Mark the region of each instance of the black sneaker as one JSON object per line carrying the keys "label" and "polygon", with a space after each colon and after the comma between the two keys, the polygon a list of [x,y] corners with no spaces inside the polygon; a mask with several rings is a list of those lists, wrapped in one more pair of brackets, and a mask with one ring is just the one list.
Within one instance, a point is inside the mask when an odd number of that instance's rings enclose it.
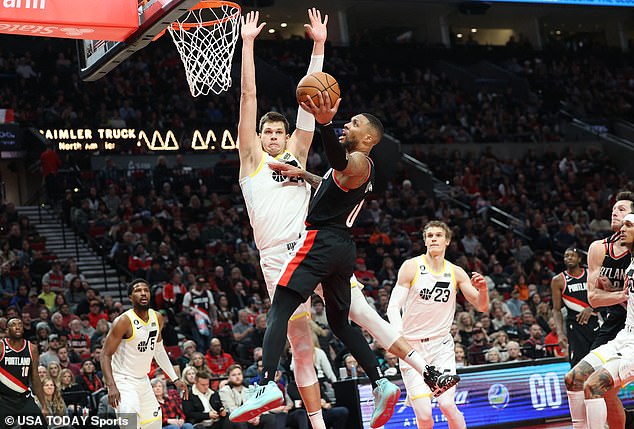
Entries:
{"label": "black sneaker", "polygon": [[444,374],[439,371],[433,366],[426,366],[426,369],[423,375],[424,376],[424,380],[431,390],[434,397],[437,397],[455,385],[460,381],[460,377],[458,375],[450,374]]}

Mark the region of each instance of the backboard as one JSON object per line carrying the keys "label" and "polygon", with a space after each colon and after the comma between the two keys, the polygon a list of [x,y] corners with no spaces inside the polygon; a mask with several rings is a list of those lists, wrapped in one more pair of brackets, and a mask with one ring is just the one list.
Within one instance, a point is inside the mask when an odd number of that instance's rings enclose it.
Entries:
{"label": "backboard", "polygon": [[101,40],[78,40],[77,44],[80,72],[80,77],[85,81],[95,81],[104,76],[135,52],[145,47],[163,30],[197,4],[201,0],[138,0],[139,20],[139,28],[123,42],[117,42]]}

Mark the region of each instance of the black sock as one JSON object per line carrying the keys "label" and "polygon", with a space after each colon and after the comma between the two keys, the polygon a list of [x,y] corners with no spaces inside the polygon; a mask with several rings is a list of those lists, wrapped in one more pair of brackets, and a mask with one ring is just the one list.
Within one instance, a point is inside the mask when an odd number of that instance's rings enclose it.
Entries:
{"label": "black sock", "polygon": [[274,381],[275,374],[278,367],[280,358],[284,350],[287,338],[287,333],[288,321],[297,308],[303,301],[299,294],[285,287],[277,287],[274,297],[272,305],[267,315],[267,327],[263,342],[263,354],[262,356],[263,368],[259,384],[264,385],[270,381]]}
{"label": "black sock", "polygon": [[634,429],[634,410],[627,410],[626,408],[625,413],[625,423],[624,428],[627,429]]}

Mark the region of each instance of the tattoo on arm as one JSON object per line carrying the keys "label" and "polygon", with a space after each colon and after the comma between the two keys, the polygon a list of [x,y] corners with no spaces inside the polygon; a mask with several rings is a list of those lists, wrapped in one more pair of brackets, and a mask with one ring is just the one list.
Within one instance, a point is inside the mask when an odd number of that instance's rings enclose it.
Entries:
{"label": "tattoo on arm", "polygon": [[308,182],[313,189],[316,189],[322,181],[322,177],[308,172],[306,171],[304,175],[304,179]]}
{"label": "tattoo on arm", "polygon": [[586,362],[582,361],[574,367],[571,371],[572,375],[572,385],[567,385],[568,390],[575,391],[583,391],[585,381],[587,380],[594,371],[594,368]]}

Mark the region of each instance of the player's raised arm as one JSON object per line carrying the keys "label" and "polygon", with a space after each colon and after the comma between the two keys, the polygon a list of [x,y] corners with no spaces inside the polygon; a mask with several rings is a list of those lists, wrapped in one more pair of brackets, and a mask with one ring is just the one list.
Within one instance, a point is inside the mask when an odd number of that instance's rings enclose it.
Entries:
{"label": "player's raised arm", "polygon": [[110,406],[117,408],[120,401],[120,395],[113,377],[112,368],[112,357],[117,350],[121,342],[125,338],[129,338],[132,334],[132,326],[130,320],[127,316],[122,315],[116,318],[111,328],[106,337],[100,360],[104,383],[108,390],[108,398]]}
{"label": "player's raised arm", "polygon": [[[325,42],[327,38],[327,31],[328,15],[324,15],[323,20],[320,10],[314,8],[310,8],[308,14],[310,23],[304,25],[309,36],[313,41],[313,45],[312,52],[307,74],[319,71],[322,71],[325,51]],[[300,160],[305,161],[313,138],[315,127],[315,121],[313,116],[299,106],[296,123],[296,128],[289,142],[289,150]]]}
{"label": "player's raised arm", "polygon": [[469,278],[466,272],[460,267],[454,266],[456,281],[458,286],[467,300],[474,305],[477,310],[481,312],[489,312],[489,301],[488,290],[486,281],[482,275],[474,271],[471,278]]}
{"label": "player's raised arm", "polygon": [[588,290],[587,295],[589,304],[594,308],[608,306],[618,304],[622,302],[626,299],[623,290],[610,291],[611,285],[610,280],[600,275],[602,265],[605,258],[605,250],[603,242],[598,240],[593,242],[588,250]]}
{"label": "player's raised arm", "polygon": [[408,259],[403,264],[399,270],[397,282],[392,291],[388,305],[387,311],[387,315],[390,322],[398,332],[402,334],[402,320],[401,311],[404,306],[405,305],[411,284],[415,277],[417,266],[414,259]]}
{"label": "player's raised arm", "polygon": [[244,177],[254,171],[261,160],[262,152],[257,136],[257,99],[254,54],[254,41],[266,23],[258,24],[259,12],[253,11],[241,18],[241,34],[243,42],[242,55],[240,114],[238,129],[238,140],[240,163],[240,177]]}

